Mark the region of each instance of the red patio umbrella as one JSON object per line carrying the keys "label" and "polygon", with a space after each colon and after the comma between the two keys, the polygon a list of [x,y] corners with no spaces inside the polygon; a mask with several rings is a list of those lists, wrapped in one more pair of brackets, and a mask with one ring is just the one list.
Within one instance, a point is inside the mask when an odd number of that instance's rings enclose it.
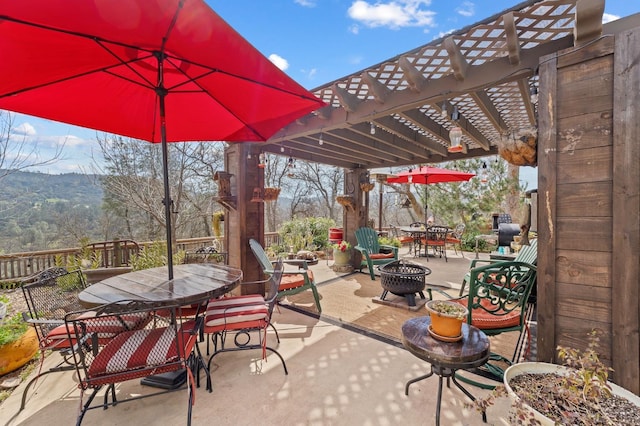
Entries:
{"label": "red patio umbrella", "polygon": [[181,141],[263,141],[295,119],[323,106],[322,102],[282,72],[225,22],[202,0],[22,0],[0,0],[0,108],[157,143],[162,143],[169,270],[169,278],[173,277],[171,241],[170,199],[166,142]]}
{"label": "red patio umbrella", "polygon": [[422,167],[411,169],[405,172],[400,172],[393,176],[387,179],[387,183],[414,183],[425,184],[425,223],[427,220],[427,205],[426,201],[427,191],[427,185],[431,184],[449,182],[458,182],[470,180],[476,174],[426,166],[422,166]]}

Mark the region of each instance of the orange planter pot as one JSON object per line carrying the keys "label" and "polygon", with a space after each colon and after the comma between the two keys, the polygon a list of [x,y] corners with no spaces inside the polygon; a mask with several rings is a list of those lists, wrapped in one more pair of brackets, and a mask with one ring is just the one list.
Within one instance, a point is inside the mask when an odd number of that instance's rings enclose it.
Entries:
{"label": "orange planter pot", "polygon": [[462,324],[468,312],[466,307],[453,302],[438,300],[426,302],[425,306],[430,315],[431,321],[431,331],[437,336],[447,338],[456,338],[461,336]]}
{"label": "orange planter pot", "polygon": [[21,367],[31,360],[35,356],[39,349],[39,345],[36,333],[34,327],[29,327],[25,333],[16,341],[0,346],[0,376],[11,372]]}

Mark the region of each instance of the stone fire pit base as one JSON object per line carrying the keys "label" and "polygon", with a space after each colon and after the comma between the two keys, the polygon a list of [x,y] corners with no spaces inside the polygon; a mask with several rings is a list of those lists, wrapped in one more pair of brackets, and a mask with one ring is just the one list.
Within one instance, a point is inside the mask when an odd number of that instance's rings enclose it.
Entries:
{"label": "stone fire pit base", "polygon": [[392,294],[388,293],[384,300],[379,297],[372,298],[372,302],[378,304],[399,308],[414,312],[424,308],[424,306],[429,299],[422,299],[418,296],[415,300],[415,306],[409,306],[406,297]]}

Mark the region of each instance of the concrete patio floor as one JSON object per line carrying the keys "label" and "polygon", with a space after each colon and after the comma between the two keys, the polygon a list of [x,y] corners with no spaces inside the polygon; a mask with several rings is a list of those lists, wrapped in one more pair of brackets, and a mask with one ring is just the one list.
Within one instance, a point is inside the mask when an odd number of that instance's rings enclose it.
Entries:
{"label": "concrete patio floor", "polygon": [[[266,424],[307,425],[414,425],[435,424],[435,416],[438,379],[433,377],[412,385],[408,396],[404,395],[405,382],[429,371],[429,365],[397,345],[344,327],[332,320],[300,313],[283,306],[274,315],[274,321],[280,335],[279,345],[273,333],[268,334],[269,345],[277,349],[286,361],[290,374],[285,375],[279,359],[271,353],[266,361],[260,360],[260,351],[247,351],[224,353],[215,357],[212,367],[213,392],[209,393],[202,387],[197,389],[191,424],[244,425]],[[18,413],[24,382],[0,407],[0,419],[5,425],[74,424],[80,403],[80,394],[72,372],[50,374],[39,379],[25,409]],[[85,416],[83,425],[186,424],[187,393],[184,388],[176,392],[117,405],[105,411],[101,409],[91,410]],[[464,258],[451,252],[448,263],[439,258],[415,259],[403,250],[400,255],[408,260],[425,264],[433,270],[427,282],[451,288],[451,295],[457,294],[457,288],[473,254],[466,253]],[[466,407],[467,397],[454,386],[449,389],[443,386],[441,425],[483,425],[480,413]],[[508,425],[509,400],[501,399],[487,411],[488,424]],[[330,269],[331,262],[321,261],[313,267],[318,283],[341,281],[341,276]],[[118,386],[119,397],[153,391],[136,380]],[[489,391],[465,385],[477,397],[486,396]],[[55,354],[48,357],[47,364],[57,361]],[[322,296],[324,284],[319,284],[319,291]],[[206,352],[206,343],[201,343],[202,351]]]}

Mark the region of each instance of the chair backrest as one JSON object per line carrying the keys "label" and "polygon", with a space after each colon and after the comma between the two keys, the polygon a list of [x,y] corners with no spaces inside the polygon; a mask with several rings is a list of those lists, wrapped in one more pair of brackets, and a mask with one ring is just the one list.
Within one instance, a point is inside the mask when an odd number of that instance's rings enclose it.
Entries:
{"label": "chair backrest", "polygon": [[462,239],[462,237],[465,231],[466,227],[467,226],[463,223],[457,225],[456,226],[453,231],[453,235],[458,239]]}
{"label": "chair backrest", "polygon": [[272,264],[267,255],[264,249],[259,242],[254,239],[250,239],[249,243],[250,247],[261,266],[264,271],[270,270],[274,269],[273,268]]}
{"label": "chair backrest", "polygon": [[379,253],[380,249],[377,232],[373,228],[363,227],[355,230],[355,235],[359,246],[366,249],[370,254]]}
{"label": "chair backrest", "polygon": [[449,228],[445,226],[433,225],[427,228],[428,241],[430,245],[435,244],[444,244],[446,240],[446,237],[449,231]]}
{"label": "chair backrest", "polygon": [[77,296],[86,286],[85,278],[80,269],[70,271],[61,267],[55,267],[46,270],[29,279],[30,283],[22,285],[22,290],[29,312],[23,314],[26,320],[39,320],[34,322],[38,338],[41,342],[51,331],[62,324],[67,313],[84,309]]}
{"label": "chair backrest", "polygon": [[269,308],[269,316],[270,318],[277,300],[278,293],[283,273],[283,261],[280,259],[275,263],[273,272],[269,278],[267,282],[267,287],[265,293],[265,301]]}
{"label": "chair backrest", "polygon": [[[79,387],[86,389],[175,370],[183,367],[190,354],[190,349],[184,346],[191,343],[182,328],[193,326],[179,321],[181,307],[176,305],[158,307],[151,304],[138,301],[120,301],[89,310],[68,313],[64,319],[69,337],[85,344],[72,346],[74,360],[80,380]],[[146,321],[142,327],[131,329],[120,326],[124,319],[129,317],[142,318],[153,318],[153,321]],[[109,339],[102,338],[105,334],[109,334]]]}
{"label": "chair backrest", "polygon": [[530,241],[530,245],[526,245],[522,246],[520,250],[516,256],[515,261],[523,262],[528,263],[533,265],[537,265],[537,239],[535,239]]}
{"label": "chair backrest", "polygon": [[535,283],[537,271],[535,266],[528,263],[513,261],[502,261],[472,269],[471,271],[469,292],[467,306],[469,310],[467,321],[472,324],[474,311],[485,312],[500,318],[511,314],[516,310],[520,312],[519,324],[511,324],[512,328],[520,328],[524,326],[527,301]]}

